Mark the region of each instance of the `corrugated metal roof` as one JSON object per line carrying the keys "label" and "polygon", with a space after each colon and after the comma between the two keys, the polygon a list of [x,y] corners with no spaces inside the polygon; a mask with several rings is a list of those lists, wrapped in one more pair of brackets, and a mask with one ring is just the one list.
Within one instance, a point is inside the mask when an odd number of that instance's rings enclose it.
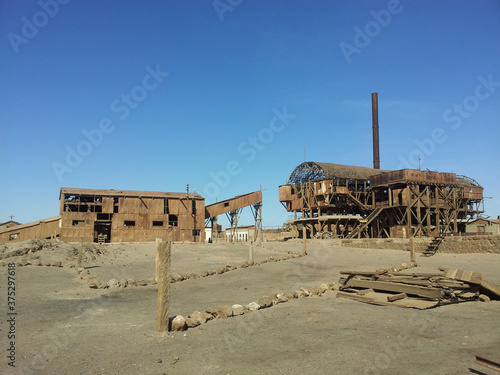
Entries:
{"label": "corrugated metal roof", "polygon": [[[159,192],[141,191],[120,190],[106,189],[93,189],[71,188],[61,188],[60,193],[60,197],[62,194],[79,195],[111,196],[116,197],[131,197],[154,198],[186,198],[186,193]],[[189,199],[204,199],[202,196],[196,193],[189,193]]]}

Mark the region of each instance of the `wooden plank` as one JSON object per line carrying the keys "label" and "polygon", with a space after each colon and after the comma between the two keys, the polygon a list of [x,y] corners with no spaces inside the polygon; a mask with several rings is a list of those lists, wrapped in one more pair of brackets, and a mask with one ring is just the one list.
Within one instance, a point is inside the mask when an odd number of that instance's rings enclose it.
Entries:
{"label": "wooden plank", "polygon": [[357,301],[374,304],[387,306],[389,304],[386,302],[379,302],[381,303],[376,302],[373,298],[371,298],[364,296],[360,296],[354,293],[351,293],[339,291],[338,293],[337,291],[337,298],[341,298],[339,297],[351,299]]}
{"label": "wooden plank", "polygon": [[424,279],[400,277],[381,276],[376,279],[379,281],[385,281],[402,283],[410,285],[415,285],[427,287],[431,287],[433,286],[431,282],[431,281]]}
{"label": "wooden plank", "polygon": [[361,296],[365,295],[369,293],[373,293],[374,291],[374,290],[370,288],[368,289],[356,290],[356,294],[361,295]]}
{"label": "wooden plank", "polygon": [[387,300],[388,302],[392,302],[407,298],[407,294],[405,293],[401,293],[399,294],[387,296]]}
{"label": "wooden plank", "polygon": [[497,361],[486,357],[481,355],[475,355],[476,359],[475,362],[481,365],[500,372],[500,361]]}
{"label": "wooden plank", "polygon": [[367,276],[373,276],[379,274],[375,271],[340,271],[340,274],[354,275]]}
{"label": "wooden plank", "polygon": [[484,280],[480,283],[480,287],[488,292],[493,294],[498,298],[500,298],[500,286],[495,285],[485,280]]}
{"label": "wooden plank", "polygon": [[337,294],[337,298],[346,298],[361,302],[382,306],[391,306],[403,308],[428,309],[437,306],[439,302],[435,301],[430,301],[411,298],[407,298],[399,300],[392,302],[387,302],[388,294],[382,293],[377,293],[373,292],[365,296],[360,296],[356,294],[352,293],[343,292],[339,291]]}
{"label": "wooden plank", "polygon": [[468,282],[475,284],[480,284],[483,279],[482,274],[471,271],[440,267],[439,269],[444,272],[444,276],[453,279]]}
{"label": "wooden plank", "polygon": [[406,273],[399,272],[391,274],[394,276],[405,276],[424,277],[444,277],[444,274],[442,273]]}
{"label": "wooden plank", "polygon": [[410,295],[415,295],[426,298],[433,299],[441,299],[443,296],[443,291],[439,289],[433,288],[427,288],[423,287],[404,284],[392,282],[376,281],[368,280],[361,280],[353,278],[346,282],[346,286],[352,287],[369,288],[376,290],[388,291],[402,293],[406,293]]}

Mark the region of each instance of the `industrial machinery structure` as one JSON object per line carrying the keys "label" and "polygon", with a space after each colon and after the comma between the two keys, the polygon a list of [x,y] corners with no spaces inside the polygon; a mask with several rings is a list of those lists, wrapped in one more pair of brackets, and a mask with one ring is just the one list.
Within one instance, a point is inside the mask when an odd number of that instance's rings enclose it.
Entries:
{"label": "industrial machinery structure", "polygon": [[394,171],[380,170],[380,164],[378,138],[378,99],[376,93],[372,95],[374,168],[370,168],[327,163],[305,162],[296,167],[289,177],[287,184],[279,187],[279,199],[287,211],[294,213],[294,219],[289,222],[300,236],[298,229],[305,228],[309,236],[328,238],[333,237],[351,238],[358,237],[380,238],[391,237],[436,237],[446,233],[465,232],[465,223],[474,219],[484,211],[483,202],[483,188],[473,179],[451,173],[444,173],[406,169]]}
{"label": "industrial machinery structure", "polygon": [[15,242],[30,239],[40,239],[57,238],[70,242],[80,241],[105,243],[115,242],[153,241],[157,238],[198,242],[203,242],[205,234],[205,219],[212,220],[212,228],[217,228],[216,217],[227,212],[233,232],[235,230],[242,208],[250,205],[253,209],[257,231],[262,232],[261,210],[262,206],[262,192],[260,191],[238,196],[212,205],[205,206],[205,198],[196,193],[189,193],[189,185],[185,193],[68,188],[61,188],[59,196],[60,203],[59,216],[30,223],[12,226],[0,229],[0,242]]}

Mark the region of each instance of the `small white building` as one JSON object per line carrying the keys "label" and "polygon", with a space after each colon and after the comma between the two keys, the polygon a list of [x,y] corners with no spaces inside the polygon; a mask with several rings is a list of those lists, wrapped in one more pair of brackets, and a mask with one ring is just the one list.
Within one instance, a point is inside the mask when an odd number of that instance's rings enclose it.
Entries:
{"label": "small white building", "polygon": [[255,239],[255,226],[241,226],[236,228],[236,238],[233,239],[231,229],[229,228],[225,230],[225,234],[226,242],[249,242],[247,241],[253,242]]}
{"label": "small white building", "polygon": [[480,218],[471,222],[466,225],[466,233],[482,233],[496,235],[500,235],[500,219],[490,219]]}

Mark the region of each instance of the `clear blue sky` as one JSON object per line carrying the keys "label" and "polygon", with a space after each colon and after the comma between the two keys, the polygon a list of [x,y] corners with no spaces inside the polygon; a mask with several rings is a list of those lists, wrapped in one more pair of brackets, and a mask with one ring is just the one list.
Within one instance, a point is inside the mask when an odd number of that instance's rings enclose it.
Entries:
{"label": "clear blue sky", "polygon": [[[381,163],[382,169],[417,168],[419,154],[424,168],[474,177],[485,189],[487,215],[500,216],[500,176],[499,169],[500,123],[500,1],[338,1],[267,1],[233,0],[201,1],[59,0],[24,1],[4,0],[0,4],[0,221],[8,221],[11,214],[22,223],[57,215],[59,187],[71,187],[185,192],[186,184],[207,198],[206,204],[264,188],[264,226],[280,226],[289,216],[278,201],[278,186],[285,183],[293,169],[304,160],[304,143],[307,160],[362,166],[372,166],[370,93],[379,92]],[[251,216],[248,208],[242,223],[251,224]]]}

